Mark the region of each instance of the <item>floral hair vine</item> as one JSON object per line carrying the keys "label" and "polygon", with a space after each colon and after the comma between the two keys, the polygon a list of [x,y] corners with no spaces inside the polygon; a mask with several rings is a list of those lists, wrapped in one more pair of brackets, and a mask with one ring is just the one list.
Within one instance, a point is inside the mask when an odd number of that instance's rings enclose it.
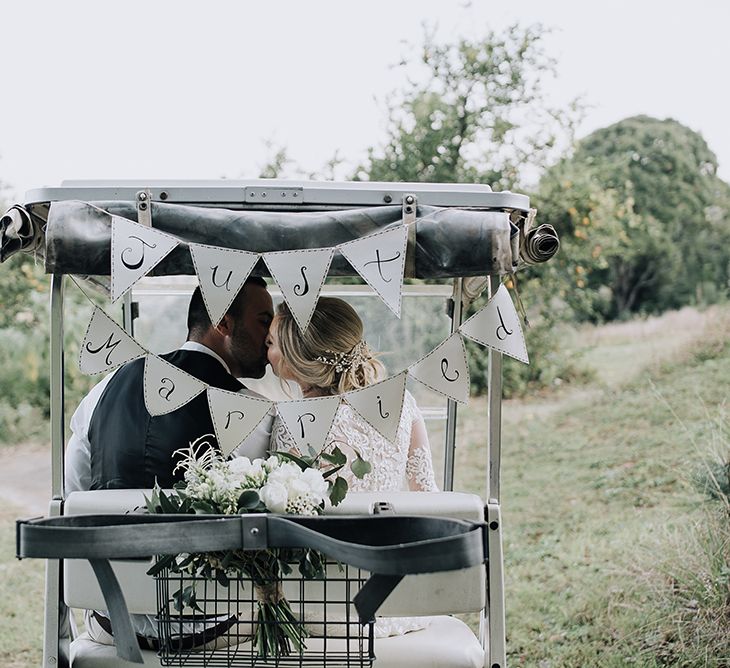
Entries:
{"label": "floral hair vine", "polygon": [[340,373],[345,370],[358,367],[371,357],[365,340],[362,340],[354,346],[350,352],[338,352],[330,350],[325,350],[326,355],[321,355],[314,358],[318,361],[329,366],[333,366],[336,372]]}

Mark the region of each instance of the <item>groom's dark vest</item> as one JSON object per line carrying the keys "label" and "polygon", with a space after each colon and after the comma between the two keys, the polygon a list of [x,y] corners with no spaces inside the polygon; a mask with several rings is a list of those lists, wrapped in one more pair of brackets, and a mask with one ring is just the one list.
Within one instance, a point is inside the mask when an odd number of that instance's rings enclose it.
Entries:
{"label": "groom's dark vest", "polygon": [[[91,489],[132,488],[150,488],[157,482],[163,489],[182,479],[182,472],[173,473],[177,460],[173,455],[174,451],[185,447],[203,435],[210,434],[210,442],[217,446],[205,391],[172,413],[153,417],[146,409],[143,394],[144,357],[125,365],[116,372],[105,388],[93,413],[88,432],[90,445]],[[231,391],[238,391],[243,387],[213,356],[198,351],[178,350],[160,357],[211,386]]]}

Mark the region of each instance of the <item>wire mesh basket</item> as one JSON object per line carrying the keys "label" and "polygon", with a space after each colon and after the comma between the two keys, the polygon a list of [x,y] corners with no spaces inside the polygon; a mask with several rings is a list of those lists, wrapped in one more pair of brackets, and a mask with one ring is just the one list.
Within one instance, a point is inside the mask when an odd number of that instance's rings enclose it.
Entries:
{"label": "wire mesh basket", "polygon": [[[362,625],[351,601],[370,574],[354,567],[327,562],[325,579],[306,579],[295,573],[262,583],[243,577],[230,579],[227,586],[207,578],[177,573],[164,569],[156,576],[160,664],[167,666],[185,666],[298,667],[302,666],[353,667],[371,667],[374,659],[373,623]],[[281,622],[260,616],[260,603],[266,590],[273,590],[284,596],[293,614],[288,631],[301,638],[302,646],[298,648],[293,642],[289,654],[275,652],[267,656],[257,640],[262,632],[271,634],[277,631],[273,627]],[[195,595],[191,606],[191,591]]]}

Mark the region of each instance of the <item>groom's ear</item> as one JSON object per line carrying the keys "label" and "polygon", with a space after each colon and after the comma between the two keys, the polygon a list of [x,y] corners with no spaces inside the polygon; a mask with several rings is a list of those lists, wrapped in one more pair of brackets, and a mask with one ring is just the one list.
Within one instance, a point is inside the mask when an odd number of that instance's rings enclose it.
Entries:
{"label": "groom's ear", "polygon": [[228,336],[232,335],[234,325],[232,316],[229,314],[225,314],[218,325],[216,325],[214,329],[220,334],[224,336]]}

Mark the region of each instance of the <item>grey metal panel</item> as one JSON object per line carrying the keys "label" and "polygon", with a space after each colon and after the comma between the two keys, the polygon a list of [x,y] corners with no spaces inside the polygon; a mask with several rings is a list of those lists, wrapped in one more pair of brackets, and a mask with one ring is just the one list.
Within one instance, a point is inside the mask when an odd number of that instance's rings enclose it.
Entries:
{"label": "grey metal panel", "polygon": [[[25,198],[26,204],[69,200],[92,201],[133,201],[139,190],[150,189],[153,201],[220,206],[228,208],[276,207],[289,209],[293,207],[328,207],[379,206],[399,203],[405,193],[414,193],[420,203],[433,206],[450,206],[529,210],[529,200],[527,196],[506,191],[494,193],[485,184],[449,184],[381,182],[324,182],[253,179],[232,181],[223,180],[211,181],[150,180],[116,181],[65,181],[58,187],[46,187],[27,191]],[[300,190],[302,198],[276,198],[277,190]],[[269,199],[260,198],[261,191],[269,191]]]}

